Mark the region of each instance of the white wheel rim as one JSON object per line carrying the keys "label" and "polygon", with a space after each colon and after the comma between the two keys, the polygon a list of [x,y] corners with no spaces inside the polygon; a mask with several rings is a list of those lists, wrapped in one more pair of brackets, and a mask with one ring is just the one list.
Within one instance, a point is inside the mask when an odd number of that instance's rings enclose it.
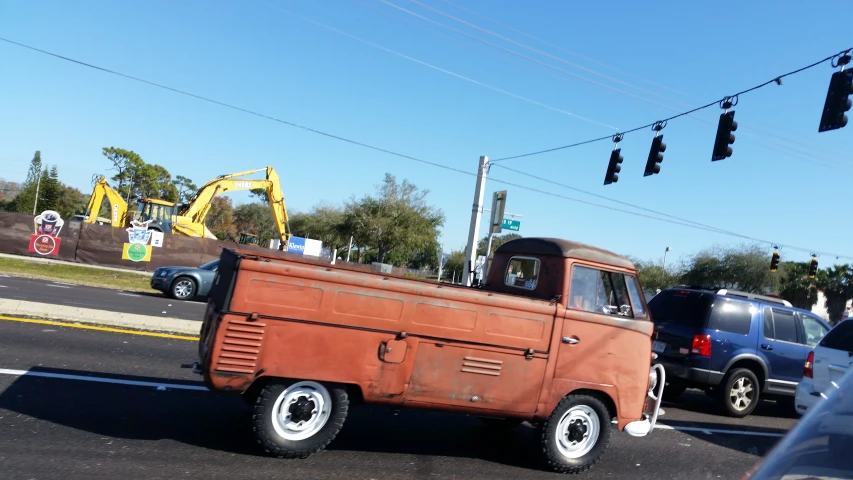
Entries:
{"label": "white wheel rim", "polygon": [[558,449],[562,455],[568,458],[579,458],[589,453],[596,444],[601,431],[601,425],[597,413],[587,405],[578,405],[569,409],[560,419],[557,425],[556,444]]}
{"label": "white wheel rim", "polygon": [[175,287],[175,293],[180,297],[185,297],[189,295],[192,287],[191,281],[187,280],[179,280]]}
{"label": "white wheel rim", "polygon": [[317,382],[309,381],[301,381],[288,386],[278,397],[275,402],[271,413],[273,426],[277,434],[287,440],[297,441],[312,437],[326,424],[331,415],[332,404],[331,397],[327,389]]}
{"label": "white wheel rim", "polygon": [[747,377],[740,377],[734,383],[730,391],[730,401],[733,408],[738,411],[743,411],[751,405],[754,397],[754,391],[752,382]]}

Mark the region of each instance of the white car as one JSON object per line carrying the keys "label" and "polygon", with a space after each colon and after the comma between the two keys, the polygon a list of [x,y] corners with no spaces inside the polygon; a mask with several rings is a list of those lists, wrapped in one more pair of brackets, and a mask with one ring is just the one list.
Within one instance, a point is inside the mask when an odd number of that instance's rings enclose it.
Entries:
{"label": "white car", "polygon": [[841,378],[849,369],[853,369],[853,319],[847,319],[842,321],[828,332],[808,355],[804,368],[803,377],[797,386],[795,396],[795,411],[801,415],[810,410],[836,388]]}

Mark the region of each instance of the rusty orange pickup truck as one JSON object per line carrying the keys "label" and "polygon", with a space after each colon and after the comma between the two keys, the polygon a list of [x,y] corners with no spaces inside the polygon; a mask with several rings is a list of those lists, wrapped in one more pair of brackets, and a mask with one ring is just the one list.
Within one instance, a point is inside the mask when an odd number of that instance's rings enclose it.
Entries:
{"label": "rusty orange pickup truck", "polygon": [[636,437],[646,436],[655,426],[665,381],[663,369],[652,365],[653,326],[634,265],[624,257],[588,245],[552,238],[519,238],[497,248],[484,285],[474,288],[372,272],[299,258],[275,251],[268,254],[223,249],[205,314],[199,342],[199,361],[192,365],[211,390],[240,392],[253,407],[252,424],[257,440],[267,453],[284,458],[304,458],[325,448],[341,430],[352,406],[362,403],[469,413],[492,425],[513,427],[527,421],[539,429],[544,462],[558,472],[579,473],[598,463],[610,443],[613,427]]}

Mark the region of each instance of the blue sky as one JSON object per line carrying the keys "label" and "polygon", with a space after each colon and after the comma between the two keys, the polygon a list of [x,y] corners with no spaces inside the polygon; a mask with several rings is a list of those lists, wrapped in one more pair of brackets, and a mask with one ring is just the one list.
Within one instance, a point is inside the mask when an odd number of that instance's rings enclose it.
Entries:
{"label": "blue sky", "polygon": [[[573,143],[643,125],[750,87],[852,46],[848,26],[853,4],[844,0],[817,2],[757,1],[723,9],[715,2],[594,2],[443,0],[181,1],[0,1],[0,37],[358,141],[475,173],[480,154],[494,159]],[[201,183],[220,174],[272,165],[280,172],[289,211],[303,211],[320,202],[339,203],[351,196],[372,193],[386,171],[431,190],[429,199],[448,216],[441,238],[446,251],[463,247],[467,236],[474,184],[472,177],[356,146],[107,74],[0,42],[0,178],[22,180],[34,151],[41,150],[44,161],[57,165],[64,182],[89,192],[93,173],[110,173],[100,149],[110,145],[137,151],[144,159]],[[659,176],[641,176],[653,133],[647,130],[626,135],[620,146],[625,159],[618,184],[601,185],[612,145],[607,141],[496,164],[489,177],[621,209],[632,208],[504,170],[503,165],[613,199],[773,242],[852,256],[849,187],[853,174],[851,127],[818,135],[817,127],[832,68],[826,63],[741,97],[735,111],[739,125],[731,159],[711,163],[710,156],[719,108],[714,107],[670,122],[663,132],[668,146]],[[507,211],[522,214],[520,234],[569,238],[638,257],[659,259],[668,245],[673,260],[714,244],[739,243],[742,239],[604,209],[489,181],[486,193],[508,189]],[[782,248],[783,260],[807,260],[809,253]],[[527,57],[523,58],[465,36],[460,31]],[[822,254],[821,265],[851,261]],[[401,9],[456,29],[447,29]]]}

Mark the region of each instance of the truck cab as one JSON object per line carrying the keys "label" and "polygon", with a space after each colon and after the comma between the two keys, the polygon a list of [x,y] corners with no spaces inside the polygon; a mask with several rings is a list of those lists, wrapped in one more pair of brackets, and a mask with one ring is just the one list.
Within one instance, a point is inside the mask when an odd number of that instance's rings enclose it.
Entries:
{"label": "truck cab", "polygon": [[499,246],[481,289],[445,284],[322,262],[283,252],[261,253],[224,249],[203,322],[196,368],[211,390],[239,392],[254,407],[253,428],[263,449],[279,457],[301,458],[324,449],[342,429],[350,406],[361,403],[474,414],[488,423],[510,427],[527,420],[539,428],[545,463],[554,471],[572,473],[584,472],[598,462],[607,448],[614,428],[635,436],[645,436],[654,429],[664,383],[664,368],[652,365],[652,325],[634,265],[624,257],[587,245],[554,238],[521,238]]}

